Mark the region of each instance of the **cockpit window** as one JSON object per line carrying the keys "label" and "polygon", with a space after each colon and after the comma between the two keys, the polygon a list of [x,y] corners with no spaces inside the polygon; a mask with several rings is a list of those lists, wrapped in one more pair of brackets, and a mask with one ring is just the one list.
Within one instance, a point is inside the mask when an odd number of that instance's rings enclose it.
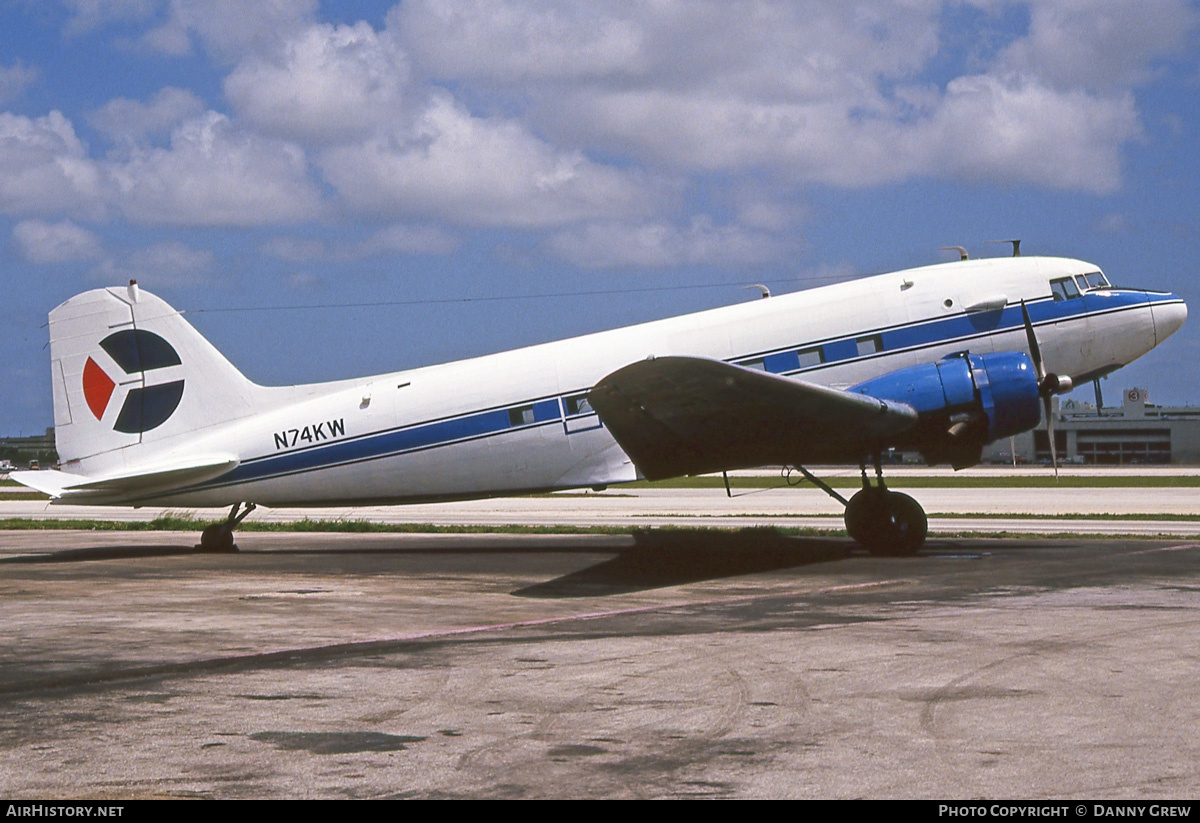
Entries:
{"label": "cockpit window", "polygon": [[1053,297],[1056,302],[1080,297],[1081,293],[1072,277],[1067,277],[1050,281]]}
{"label": "cockpit window", "polygon": [[1110,285],[1103,273],[1099,271],[1097,271],[1083,275],[1090,289],[1106,288]]}

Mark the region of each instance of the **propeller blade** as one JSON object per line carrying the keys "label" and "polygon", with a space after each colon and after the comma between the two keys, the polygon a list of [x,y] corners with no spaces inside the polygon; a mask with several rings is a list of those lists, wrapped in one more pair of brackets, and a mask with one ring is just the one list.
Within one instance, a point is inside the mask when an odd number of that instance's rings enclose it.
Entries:
{"label": "propeller blade", "polygon": [[1046,373],[1039,346],[1025,302],[1020,301],[1027,341],[1038,381],[1040,390],[1046,378]]}
{"label": "propeller blade", "polygon": [[1043,397],[1043,406],[1045,414],[1046,422],[1052,465],[1056,480],[1059,478],[1059,471],[1057,459],[1056,444],[1054,425],[1054,421],[1051,404],[1051,395],[1048,394]]}
{"label": "propeller blade", "polygon": [[1021,300],[1021,307],[1026,335],[1037,378],[1039,393],[1042,398],[1052,464],[1056,479],[1059,475],[1051,399],[1054,394],[1070,392],[1073,383],[1069,377],[1062,377],[1046,371],[1040,349],[1025,302]]}

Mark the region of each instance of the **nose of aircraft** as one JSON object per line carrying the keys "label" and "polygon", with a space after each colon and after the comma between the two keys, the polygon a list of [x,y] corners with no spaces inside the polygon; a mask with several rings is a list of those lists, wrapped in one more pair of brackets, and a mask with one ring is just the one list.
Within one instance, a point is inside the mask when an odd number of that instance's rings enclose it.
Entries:
{"label": "nose of aircraft", "polygon": [[1178,330],[1186,320],[1188,314],[1186,305],[1177,295],[1162,295],[1160,300],[1154,300],[1151,304],[1152,314],[1155,330],[1155,345],[1162,343],[1165,339]]}

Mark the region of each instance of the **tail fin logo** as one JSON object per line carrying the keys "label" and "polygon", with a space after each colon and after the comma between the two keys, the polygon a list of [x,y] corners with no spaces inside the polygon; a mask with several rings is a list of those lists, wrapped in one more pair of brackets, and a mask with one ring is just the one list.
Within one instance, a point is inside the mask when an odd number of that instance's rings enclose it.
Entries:
{"label": "tail fin logo", "polygon": [[[182,365],[178,353],[165,339],[154,333],[139,329],[127,329],[111,334],[100,342],[100,347],[126,375],[143,375],[143,385],[128,392],[113,427],[117,432],[139,434],[156,428],[166,422],[178,407],[183,393],[184,381],[180,380],[151,384],[147,380],[147,373]],[[93,358],[89,357],[84,367],[82,378],[84,397],[88,407],[98,421],[103,418],[118,384]]]}

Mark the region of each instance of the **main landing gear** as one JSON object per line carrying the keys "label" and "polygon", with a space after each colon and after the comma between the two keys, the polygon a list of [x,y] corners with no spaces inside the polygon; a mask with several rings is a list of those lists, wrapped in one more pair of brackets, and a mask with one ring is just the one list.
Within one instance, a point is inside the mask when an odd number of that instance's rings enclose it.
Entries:
{"label": "main landing gear", "polygon": [[234,528],[257,507],[254,503],[245,504],[245,510],[239,513],[243,503],[238,503],[233,505],[227,519],[221,522],[210,525],[203,530],[198,548],[204,552],[217,553],[236,552],[237,548],[234,542]]}
{"label": "main landing gear", "polygon": [[848,500],[802,467],[798,467],[804,476],[827,493],[845,505],[844,519],[848,535],[875,556],[911,556],[923,546],[928,530],[927,516],[919,503],[910,496],[887,489],[883,477],[879,455],[875,455],[874,462],[876,482],[873,486],[868,479],[865,464],[861,465],[862,477],[862,488]]}

